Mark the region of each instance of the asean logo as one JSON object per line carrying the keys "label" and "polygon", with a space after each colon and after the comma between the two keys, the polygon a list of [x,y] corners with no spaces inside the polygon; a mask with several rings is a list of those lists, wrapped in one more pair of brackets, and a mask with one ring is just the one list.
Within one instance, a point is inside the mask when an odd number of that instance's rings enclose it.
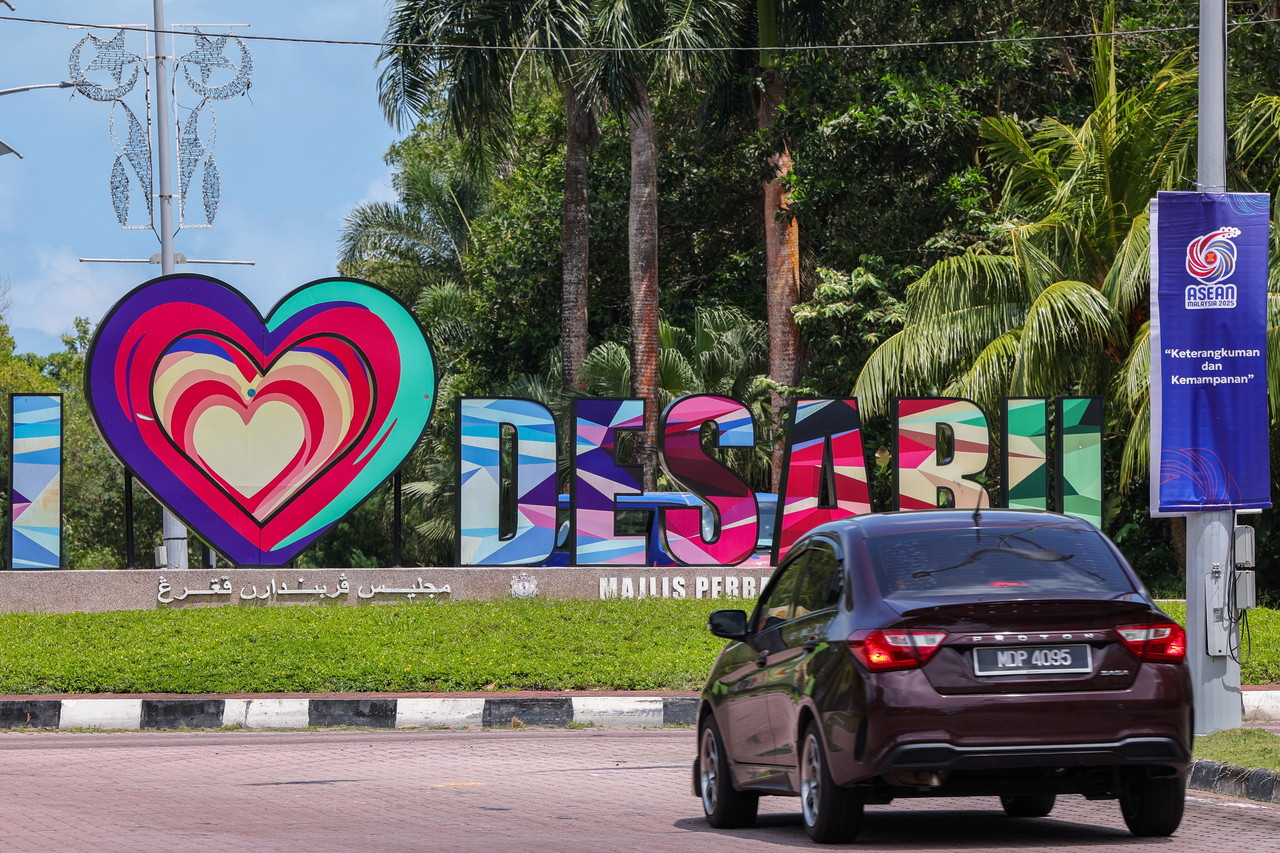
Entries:
{"label": "asean logo", "polygon": [[1222,282],[1235,272],[1237,249],[1231,238],[1241,235],[1240,229],[1233,227],[1224,227],[1192,240],[1187,246],[1186,271],[1199,282],[1187,286],[1184,295],[1186,309],[1235,308],[1237,301],[1237,285]]}

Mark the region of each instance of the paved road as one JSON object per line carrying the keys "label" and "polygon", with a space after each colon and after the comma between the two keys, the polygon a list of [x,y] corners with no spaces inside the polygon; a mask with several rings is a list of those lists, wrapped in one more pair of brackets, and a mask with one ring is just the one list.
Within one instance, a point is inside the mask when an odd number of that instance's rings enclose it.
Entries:
{"label": "paved road", "polygon": [[[706,825],[687,781],[695,737],[691,730],[632,730],[222,732],[97,734],[11,732],[0,734],[0,803],[5,851],[389,851],[646,851],[765,851],[810,846],[799,823],[795,799],[765,798],[756,829],[717,832]],[[996,800],[906,801],[870,808],[858,849],[869,851],[1096,851],[1158,849],[1163,853],[1273,850],[1280,833],[1280,807],[1192,791],[1184,827],[1171,839],[1137,840],[1125,832],[1115,803],[1089,803],[1078,797],[1064,798],[1050,819],[1018,820],[1003,817]]]}

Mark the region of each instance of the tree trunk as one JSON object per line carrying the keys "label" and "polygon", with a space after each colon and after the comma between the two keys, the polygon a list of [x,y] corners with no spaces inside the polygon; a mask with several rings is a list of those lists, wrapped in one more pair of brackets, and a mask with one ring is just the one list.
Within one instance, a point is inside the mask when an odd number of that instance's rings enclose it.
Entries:
{"label": "tree trunk", "polygon": [[[799,333],[791,310],[800,300],[799,233],[795,219],[788,214],[790,195],[783,183],[793,168],[789,148],[785,144],[769,160],[774,176],[764,184],[764,225],[766,260],[766,297],[769,346],[769,376],[775,383],[786,386],[798,385],[799,380]],[[765,131],[772,126],[786,93],[785,85],[775,69],[765,68],[762,73],[763,92],[757,113],[758,128]],[[772,479],[775,489],[780,480],[783,451],[782,431],[773,442]],[[771,397],[771,405],[776,421],[780,423],[785,401],[775,389]]]}
{"label": "tree trunk", "polygon": [[642,80],[637,86],[638,96],[636,103],[628,110],[631,153],[631,174],[628,231],[632,341],[631,366],[633,395],[646,400],[646,411],[644,439],[639,448],[639,461],[643,463],[643,483],[646,491],[655,490],[657,481],[657,421],[659,413],[659,379],[658,196],[655,135],[652,114],[646,86]]}
{"label": "tree trunk", "polygon": [[593,112],[583,99],[575,83],[565,83],[566,141],[564,190],[562,217],[562,300],[561,313],[562,381],[565,391],[570,393],[584,391],[581,370],[586,356],[588,337],[589,212],[588,201],[588,153],[598,134]]}

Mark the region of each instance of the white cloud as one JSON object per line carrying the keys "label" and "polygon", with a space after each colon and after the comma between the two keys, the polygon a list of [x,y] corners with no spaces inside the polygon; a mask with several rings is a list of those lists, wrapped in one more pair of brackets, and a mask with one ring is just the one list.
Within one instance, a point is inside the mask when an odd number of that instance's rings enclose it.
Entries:
{"label": "white cloud", "polygon": [[371,181],[365,191],[364,197],[356,204],[373,203],[394,203],[399,200],[396,192],[392,185],[390,172],[386,175]]}
{"label": "white cloud", "polygon": [[135,285],[155,275],[158,269],[147,265],[95,265],[80,263],[70,248],[39,246],[34,248],[38,274],[32,278],[12,280],[10,296],[12,304],[10,315],[14,325],[32,328],[51,335],[72,331],[74,317],[84,316],[96,323],[113,303]]}

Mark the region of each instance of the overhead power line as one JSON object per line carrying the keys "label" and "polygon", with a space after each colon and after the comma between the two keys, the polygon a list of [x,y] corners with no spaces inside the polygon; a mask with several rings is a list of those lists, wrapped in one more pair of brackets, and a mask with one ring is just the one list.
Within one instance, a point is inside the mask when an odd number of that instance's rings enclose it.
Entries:
{"label": "overhead power line", "polygon": [[[626,47],[594,46],[575,48],[528,45],[496,45],[367,41],[242,34],[236,33],[238,39],[271,42],[392,48],[406,47],[447,50],[507,50],[521,52],[635,52],[668,53],[718,52],[752,50],[756,48],[719,46],[701,47],[666,47],[653,45]],[[1124,38],[1167,33],[1196,31],[1199,25],[1188,25],[1097,33],[1078,33],[932,41],[782,46],[774,49],[791,52],[851,51],[927,47],[962,46],[1049,41],[1077,40],[1110,37]],[[142,25],[102,25],[79,21],[65,21],[4,15],[0,20],[16,22],[93,29],[126,30],[152,34],[159,32],[168,35],[186,34],[185,30],[158,30]],[[1232,23],[1230,29],[1280,23],[1280,18]]]}

